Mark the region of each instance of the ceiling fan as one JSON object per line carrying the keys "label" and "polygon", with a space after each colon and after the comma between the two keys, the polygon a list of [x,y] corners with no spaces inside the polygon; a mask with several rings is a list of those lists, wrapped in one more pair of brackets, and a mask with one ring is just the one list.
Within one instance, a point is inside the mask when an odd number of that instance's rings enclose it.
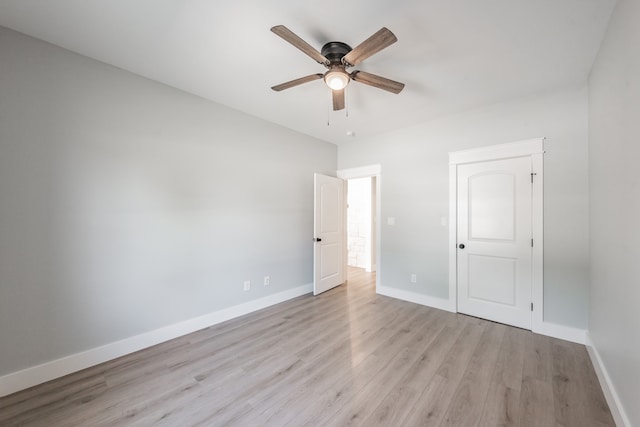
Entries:
{"label": "ceiling fan", "polygon": [[275,91],[280,91],[306,83],[323,78],[328,87],[332,90],[333,110],[340,110],[345,108],[345,97],[344,90],[351,80],[385,90],[397,94],[404,88],[404,84],[393,80],[362,71],[354,70],[348,73],[347,69],[356,65],[376,53],[396,42],[397,38],[391,31],[384,27],[353,49],[345,43],[336,41],[325,43],[320,52],[306,42],[286,27],[282,25],[272,27],[271,31],[303,52],[320,64],[324,65],[329,70],[322,74],[313,74],[271,87]]}

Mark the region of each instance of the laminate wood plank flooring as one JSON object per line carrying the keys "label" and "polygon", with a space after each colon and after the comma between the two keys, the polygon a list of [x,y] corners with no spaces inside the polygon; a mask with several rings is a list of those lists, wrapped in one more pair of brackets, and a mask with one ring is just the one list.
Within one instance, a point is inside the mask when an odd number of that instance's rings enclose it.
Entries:
{"label": "laminate wood plank flooring", "polygon": [[351,268],[348,283],[315,297],[306,295],[49,382],[0,399],[0,426],[349,426],[615,426],[585,347],[501,324],[421,306],[375,294],[375,275]]}

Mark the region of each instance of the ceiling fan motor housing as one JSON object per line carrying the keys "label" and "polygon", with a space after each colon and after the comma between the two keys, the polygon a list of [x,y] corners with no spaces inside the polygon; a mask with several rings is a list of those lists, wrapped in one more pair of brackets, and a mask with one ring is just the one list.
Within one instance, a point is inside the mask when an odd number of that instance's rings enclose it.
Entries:
{"label": "ceiling fan motor housing", "polygon": [[345,71],[346,66],[342,61],[343,57],[352,50],[350,46],[341,42],[328,42],[322,48],[321,53],[330,62],[327,66],[329,69],[324,76],[325,83],[333,90],[339,90],[344,89],[350,80],[349,74]]}
{"label": "ceiling fan motor housing", "polygon": [[321,54],[325,57],[330,61],[330,66],[342,64],[342,58],[353,49],[345,43],[341,42],[333,42],[329,42],[324,45],[321,50]]}

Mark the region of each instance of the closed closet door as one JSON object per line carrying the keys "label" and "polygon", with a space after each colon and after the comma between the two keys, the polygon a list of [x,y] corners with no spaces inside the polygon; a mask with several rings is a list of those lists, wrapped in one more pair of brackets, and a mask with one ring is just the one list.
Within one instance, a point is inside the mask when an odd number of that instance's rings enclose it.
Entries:
{"label": "closed closet door", "polygon": [[515,158],[458,165],[457,187],[457,237],[457,263],[458,311],[471,315],[531,330],[532,272],[532,202],[531,157]]}

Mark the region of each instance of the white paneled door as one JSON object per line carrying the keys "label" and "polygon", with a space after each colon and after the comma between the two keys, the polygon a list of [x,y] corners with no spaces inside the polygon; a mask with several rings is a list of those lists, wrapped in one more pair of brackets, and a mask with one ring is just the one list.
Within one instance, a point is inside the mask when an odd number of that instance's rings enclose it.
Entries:
{"label": "white paneled door", "polygon": [[345,282],[344,264],[345,233],[344,217],[346,208],[344,190],[345,182],[341,179],[314,173],[314,295],[324,292]]}
{"label": "white paneled door", "polygon": [[531,330],[532,272],[532,208],[531,157],[516,158],[458,165],[457,179],[458,207],[457,229],[458,289],[458,311],[475,316]]}

